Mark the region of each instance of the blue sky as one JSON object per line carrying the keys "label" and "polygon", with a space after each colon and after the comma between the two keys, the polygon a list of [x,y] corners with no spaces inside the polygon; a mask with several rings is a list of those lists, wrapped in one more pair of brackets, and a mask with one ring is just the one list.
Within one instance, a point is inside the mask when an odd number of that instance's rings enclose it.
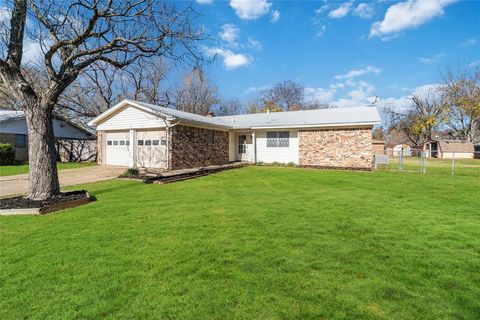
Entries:
{"label": "blue sky", "polygon": [[275,1],[259,0],[255,1],[237,0],[226,1],[206,0],[197,0],[194,6],[201,16],[199,20],[212,38],[204,47],[207,56],[216,55],[216,60],[208,69],[209,75],[218,86],[221,95],[225,98],[238,98],[243,101],[250,99],[260,90],[283,80],[294,80],[305,86],[308,97],[336,104],[341,107],[369,104],[376,95],[380,98],[379,105],[394,104],[401,106],[411,92],[425,92],[439,82],[439,75],[445,68],[459,65],[470,66],[480,65],[480,1],[428,0],[386,1]]}

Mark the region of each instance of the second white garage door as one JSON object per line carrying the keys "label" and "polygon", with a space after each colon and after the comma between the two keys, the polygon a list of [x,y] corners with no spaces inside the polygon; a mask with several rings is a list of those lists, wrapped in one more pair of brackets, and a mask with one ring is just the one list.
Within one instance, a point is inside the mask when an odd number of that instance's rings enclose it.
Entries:
{"label": "second white garage door", "polygon": [[137,147],[136,145],[137,153],[137,167],[156,168],[166,168],[166,133],[163,129],[158,131],[137,131]]}
{"label": "second white garage door", "polygon": [[110,165],[114,165],[129,166],[129,152],[130,148],[129,143],[129,132],[128,131],[124,132],[106,132],[106,157],[105,164]]}

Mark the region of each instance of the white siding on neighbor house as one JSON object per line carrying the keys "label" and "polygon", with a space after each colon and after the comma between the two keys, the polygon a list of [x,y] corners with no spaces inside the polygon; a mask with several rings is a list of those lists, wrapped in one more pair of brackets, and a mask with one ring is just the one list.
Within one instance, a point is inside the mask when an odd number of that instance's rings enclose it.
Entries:
{"label": "white siding on neighbor house", "polygon": [[159,117],[139,109],[131,106],[127,106],[126,108],[116,113],[106,120],[97,126],[97,130],[112,130],[129,129],[156,128],[160,128],[165,127],[165,123],[163,119]]}
{"label": "white siding on neighbor house", "polygon": [[[53,121],[54,133],[55,137],[60,138],[83,139],[87,139],[88,135],[83,131],[77,128],[62,120],[54,119]],[[27,135],[27,130],[26,123],[24,119],[18,119],[20,120],[10,121],[5,123],[1,125],[0,132],[4,133],[21,134]]]}
{"label": "white siding on neighbor house", "polygon": [[[256,139],[257,162],[272,163],[272,162],[287,163],[292,162],[298,165],[299,161],[299,155],[298,130],[279,130],[271,129],[273,130],[259,131],[255,131]],[[267,131],[289,131],[289,147],[267,147]]]}

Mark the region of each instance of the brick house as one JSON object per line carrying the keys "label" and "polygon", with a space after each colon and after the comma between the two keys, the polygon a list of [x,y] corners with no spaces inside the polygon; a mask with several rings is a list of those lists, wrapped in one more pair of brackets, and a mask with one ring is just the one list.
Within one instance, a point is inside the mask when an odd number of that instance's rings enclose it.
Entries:
{"label": "brick house", "polygon": [[98,163],[106,165],[118,165],[134,167],[149,167],[169,169],[175,169],[223,164],[235,161],[273,163],[293,163],[298,165],[331,168],[371,169],[373,153],[372,140],[372,127],[381,121],[376,108],[364,107],[312,110],[214,117],[204,116],[130,100],[124,100],[91,121],[88,125],[96,127],[98,140]]}

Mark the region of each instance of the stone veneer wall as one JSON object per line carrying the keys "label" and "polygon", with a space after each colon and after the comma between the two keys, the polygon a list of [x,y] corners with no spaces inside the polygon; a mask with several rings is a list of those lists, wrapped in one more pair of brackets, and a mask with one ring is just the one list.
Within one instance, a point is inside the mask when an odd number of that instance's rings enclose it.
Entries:
{"label": "stone veneer wall", "polygon": [[225,164],[229,162],[229,141],[228,132],[214,130],[214,144],[209,144],[207,140],[207,135],[208,129],[177,125],[173,127],[170,136],[170,153],[171,169],[177,169],[197,167],[213,165]]}
{"label": "stone veneer wall", "polygon": [[103,143],[105,135],[105,132],[103,131],[97,131],[97,164],[101,165],[103,162]]}
{"label": "stone veneer wall", "polygon": [[372,169],[372,132],[371,128],[362,128],[360,129],[328,129],[299,131],[299,161],[300,165],[330,168],[360,169]]}

